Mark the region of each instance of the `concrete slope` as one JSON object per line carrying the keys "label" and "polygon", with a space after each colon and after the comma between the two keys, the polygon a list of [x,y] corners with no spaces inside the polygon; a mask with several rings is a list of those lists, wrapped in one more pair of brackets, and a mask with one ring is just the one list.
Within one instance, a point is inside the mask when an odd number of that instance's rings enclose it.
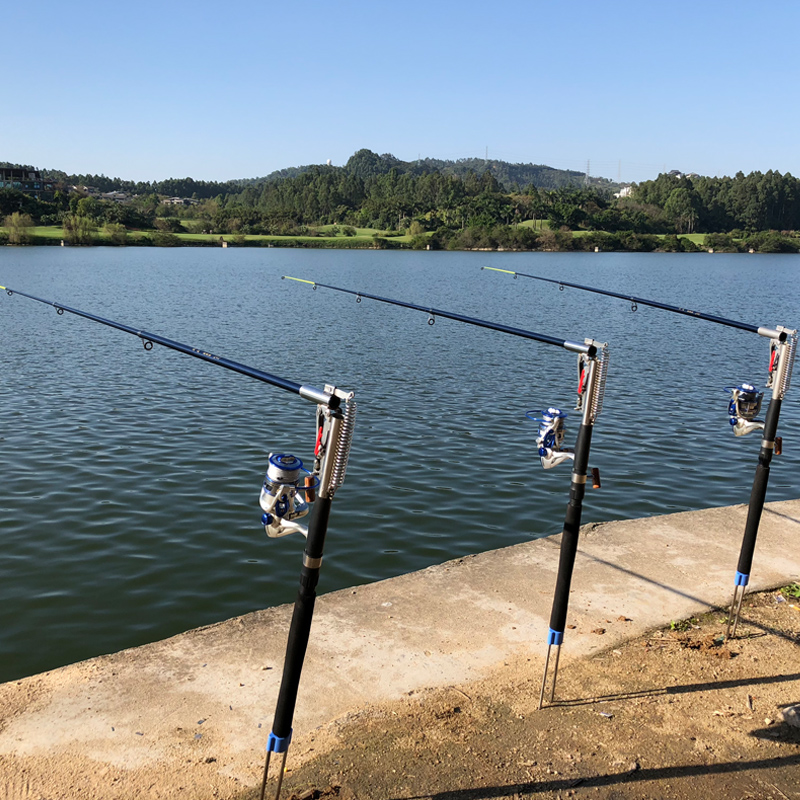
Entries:
{"label": "concrete slope", "polygon": [[[51,774],[79,786],[82,774],[106,772],[122,785],[124,772],[150,770],[162,787],[197,781],[197,763],[221,797],[257,781],[279,686],[291,606],[280,606],[188,632],[160,642],[98,658],[0,686],[0,768],[8,775],[35,774],[45,759]],[[319,597],[295,716],[295,754],[316,728],[362,707],[426,688],[460,684],[482,677],[511,657],[528,657],[537,675],[541,671],[558,559],[559,536],[463,558],[400,577]],[[729,602],[746,513],[745,505],[584,526],[575,571],[568,628],[562,653],[562,664],[669,622]],[[800,500],[768,504],[763,515],[750,589],[770,588],[800,578]],[[127,796],[111,787],[104,797]],[[605,627],[602,637],[591,631]]]}

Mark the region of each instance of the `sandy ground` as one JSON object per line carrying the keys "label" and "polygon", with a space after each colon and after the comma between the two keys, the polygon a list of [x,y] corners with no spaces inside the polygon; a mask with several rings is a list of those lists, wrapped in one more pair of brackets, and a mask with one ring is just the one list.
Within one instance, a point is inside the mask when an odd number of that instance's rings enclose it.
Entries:
{"label": "sandy ground", "polygon": [[283,797],[306,798],[339,796],[348,800],[424,798],[458,800],[537,798],[710,798],[776,800],[800,797],[800,730],[783,721],[782,709],[800,702],[800,601],[772,592],[746,598],[737,638],[723,645],[724,613],[711,613],[634,640],[590,658],[561,662],[556,705],[537,711],[540,676],[527,661],[510,662],[486,680],[438,691],[412,695],[400,702],[368,708],[292,746]]}
{"label": "sandy ground", "polygon": [[[541,664],[522,657],[505,662],[485,679],[433,691],[413,692],[399,701],[367,707],[296,739],[290,750],[282,797],[309,798],[469,800],[515,798],[725,798],[729,800],[783,800],[800,797],[800,730],[782,720],[782,709],[800,702],[800,600],[769,592],[747,597],[737,638],[723,645],[724,612],[709,613],[583,658],[562,657],[555,705],[537,711]],[[214,739],[177,726],[174,738],[193,742],[186,770],[173,774],[154,764],[125,769],[46,756],[0,757],[1,800],[95,800],[139,798],[256,798],[259,792],[232,779],[210,786],[203,772],[217,766]],[[592,634],[601,641],[605,630],[598,626]],[[28,701],[36,702],[34,681]],[[622,626],[627,620],[608,620]]]}

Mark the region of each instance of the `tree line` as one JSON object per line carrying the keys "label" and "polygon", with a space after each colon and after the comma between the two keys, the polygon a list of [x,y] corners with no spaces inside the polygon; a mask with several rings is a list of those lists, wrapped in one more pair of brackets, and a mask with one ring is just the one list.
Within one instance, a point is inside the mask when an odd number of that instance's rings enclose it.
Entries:
{"label": "tree line", "polygon": [[[113,203],[61,190],[49,202],[8,189],[0,190],[0,220],[16,212],[39,224],[64,224],[65,233],[93,226],[117,232],[133,229],[216,234],[309,235],[322,226],[338,225],[342,231],[354,233],[357,227],[411,235],[414,245],[444,248],[491,247],[566,249],[570,240],[573,247],[594,246],[606,249],[689,249],[691,245],[681,234],[700,233],[717,235],[716,246],[725,250],[757,242],[758,248],[796,249],[790,234],[800,230],[800,182],[791,175],[772,171],[720,178],[666,174],[634,186],[629,197],[614,197],[613,186],[567,184],[548,189],[530,181],[525,186],[504,184],[489,168],[480,172],[463,164],[464,171],[433,169],[431,160],[410,163],[361,149],[342,167],[316,165],[273,179],[216,184],[186,180],[149,184],[127,204]],[[183,195],[191,189],[196,202],[186,206],[165,206],[163,198]]]}

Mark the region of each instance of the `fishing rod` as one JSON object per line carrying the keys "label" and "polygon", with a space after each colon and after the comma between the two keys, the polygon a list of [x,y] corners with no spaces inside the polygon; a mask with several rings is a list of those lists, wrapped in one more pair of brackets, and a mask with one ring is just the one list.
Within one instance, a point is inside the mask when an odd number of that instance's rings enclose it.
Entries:
{"label": "fishing rod", "polygon": [[311,386],[299,384],[262,371],[155,334],[126,325],[52,301],[46,300],[24,292],[0,286],[0,290],[5,290],[9,296],[16,294],[54,307],[59,315],[67,312],[134,335],[142,339],[145,350],[152,350],[154,344],[159,344],[165,347],[248,376],[299,395],[305,399],[333,408],[338,408],[342,400],[335,394],[318,390]]}
{"label": "fishing rod", "polygon": [[[272,753],[283,755],[275,798],[279,798],[292,732],[292,724],[303,664],[308,642],[332,501],[336,491],[344,482],[352,440],[356,410],[354,394],[327,384],[320,390],[305,384],[299,384],[181,343],[23,292],[0,286],[10,296],[16,294],[54,307],[59,315],[68,312],[139,337],[148,351],[158,344],[297,394],[316,404],[315,435],[313,470],[306,469],[301,459],[290,453],[269,453],[268,467],[259,498],[262,514],[261,521],[269,538],[276,538],[298,532],[306,538],[299,585],[288,636],[283,672],[272,729],[268,738],[261,793],[263,800]],[[311,511],[307,528],[296,521]]]}
{"label": "fishing rod", "polygon": [[737,437],[757,431],[763,431],[761,446],[749,503],[745,527],[735,578],[735,586],[726,628],[725,639],[735,635],[746,588],[749,582],[760,521],[765,501],[772,457],[781,453],[782,439],[776,435],[782,402],[789,389],[797,346],[797,330],[781,326],[771,327],[755,325],[620,293],[519,272],[488,267],[481,268],[489,270],[556,284],[563,290],[565,286],[630,301],[632,311],[636,311],[639,304],[650,306],[757,334],[770,340],[770,354],[766,387],[772,391],[765,419],[757,419],[764,395],[751,382],[724,388],[729,394],[728,415],[731,428]]}
{"label": "fishing rod", "polygon": [[631,302],[631,309],[635,312],[639,304],[657,308],[747,331],[756,333],[769,339],[778,338],[782,341],[787,338],[786,333],[781,334],[784,329],[774,329],[746,323],[722,317],[638,297],[554,279],[508,270],[483,266],[481,270],[488,270],[512,275],[515,279],[519,276],[550,283],[558,285],[562,291],[564,287],[574,288],[593,293],[624,299]]}
{"label": "fishing rod", "polygon": [[[543,706],[551,654],[555,647],[555,658],[550,687],[549,703],[554,697],[560,653],[565,630],[570,588],[577,551],[592,435],[595,422],[602,410],[608,367],[608,344],[586,338],[582,344],[433,308],[283,275],[283,278],[311,285],[314,290],[320,287],[353,295],[359,303],[364,298],[429,313],[428,324],[434,324],[438,316],[561,347],[578,354],[578,381],[576,410],[583,413],[574,449],[563,448],[566,413],[555,407],[526,413],[527,418],[539,423],[536,444],[543,469],[549,469],[569,460],[573,461],[569,500],[563,525],[557,577],[548,635],[548,644],[538,708]],[[600,488],[599,470],[592,469],[593,488]]]}
{"label": "fishing rod", "polygon": [[[269,537],[278,537],[298,532],[306,537],[300,580],[287,642],[282,678],[271,731],[267,743],[260,798],[264,800],[272,754],[282,754],[274,799],[279,799],[293,729],[292,725],[303,664],[308,644],[329,516],[334,493],[344,481],[352,440],[356,410],[353,395],[326,384],[325,390],[345,401],[345,412],[317,405],[317,423],[313,473],[305,470],[301,460],[292,455],[270,455],[268,471],[261,491],[260,504],[263,511],[262,521]],[[294,521],[308,512],[308,502],[313,502],[314,508],[307,528]],[[298,492],[305,492],[306,498],[298,497]]]}

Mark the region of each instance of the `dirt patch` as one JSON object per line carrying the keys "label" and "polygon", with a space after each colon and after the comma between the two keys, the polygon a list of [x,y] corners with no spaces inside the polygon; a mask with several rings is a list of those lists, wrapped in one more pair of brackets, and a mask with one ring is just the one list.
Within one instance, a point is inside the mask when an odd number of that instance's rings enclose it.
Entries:
{"label": "dirt patch", "polygon": [[458,800],[537,798],[671,798],[690,800],[698,797],[763,800],[800,798],[800,730],[782,721],[781,709],[800,702],[800,601],[769,593],[746,598],[737,639],[724,644],[725,616],[721,611],[684,621],[588,659],[561,662],[556,704],[538,712],[540,665],[524,659],[508,663],[483,682],[412,695],[400,702],[369,708],[319,732],[323,753],[315,754],[313,736],[291,751],[282,796],[305,799],[338,796],[349,800],[419,798]]}

